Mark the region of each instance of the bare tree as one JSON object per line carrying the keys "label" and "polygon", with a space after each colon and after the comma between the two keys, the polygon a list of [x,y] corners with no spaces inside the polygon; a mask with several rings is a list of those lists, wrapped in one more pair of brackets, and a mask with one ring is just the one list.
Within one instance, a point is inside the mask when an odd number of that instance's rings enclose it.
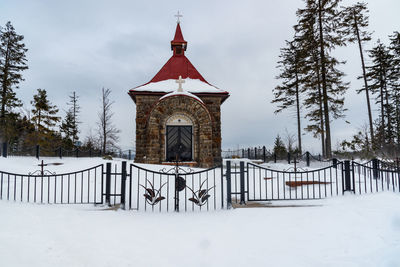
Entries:
{"label": "bare tree", "polygon": [[290,153],[292,153],[298,150],[298,148],[294,148],[295,142],[296,144],[296,139],[294,134],[290,133],[289,132],[287,128],[285,128],[285,135],[287,150]]}
{"label": "bare tree", "polygon": [[119,140],[119,136],[120,130],[115,127],[112,122],[112,117],[114,114],[111,109],[112,105],[115,102],[110,100],[111,89],[107,88],[106,90],[103,86],[102,91],[102,107],[101,105],[102,110],[98,113],[99,117],[98,127],[100,140],[101,140],[102,149],[104,153],[108,150],[119,147],[117,145]]}

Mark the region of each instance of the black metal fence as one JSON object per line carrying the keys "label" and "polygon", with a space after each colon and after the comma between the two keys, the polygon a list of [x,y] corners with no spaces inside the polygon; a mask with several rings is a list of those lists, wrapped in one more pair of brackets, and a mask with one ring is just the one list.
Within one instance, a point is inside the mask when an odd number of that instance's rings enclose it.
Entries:
{"label": "black metal fence", "polygon": [[10,200],[24,202],[60,204],[99,204],[103,203],[102,195],[103,187],[103,165],[99,165],[94,167],[80,171],[61,174],[52,173],[48,171],[39,170],[35,172],[27,174],[18,174],[0,171],[0,200]]}
{"label": "black metal fence", "polygon": [[63,204],[102,204],[140,211],[160,212],[179,211],[202,211],[217,210],[230,207],[232,202],[244,204],[249,201],[302,200],[321,199],[341,195],[345,192],[352,192],[356,194],[363,194],[384,191],[400,192],[400,169],[395,165],[387,165],[388,163],[374,159],[363,164],[352,161],[342,161],[334,160],[330,166],[322,168],[305,170],[300,167],[291,167],[285,170],[275,170],[271,168],[251,163],[226,161],[226,166],[220,166],[208,169],[193,169],[176,165],[162,168],[158,165],[153,165],[153,169],[149,169],[148,165],[129,164],[125,161],[117,165],[110,162],[79,171],[61,174],[52,173],[43,169],[43,162],[42,169],[26,174],[18,174],[0,171],[0,200],[40,203]]}
{"label": "black metal fence", "polygon": [[184,211],[205,211],[223,209],[226,205],[222,168],[220,166],[204,170],[196,170],[178,165],[165,167],[160,170],[150,170],[134,164],[127,165],[127,161],[123,161],[119,165],[110,162],[72,173],[57,174],[43,169],[46,164],[41,164],[42,168],[34,172],[26,174],[18,174],[0,171],[0,200],[37,203],[62,204],[103,204],[119,208],[153,212]]}
{"label": "black metal fence", "polygon": [[267,150],[265,146],[261,147],[254,147],[242,149],[226,150],[222,150],[222,157],[226,159],[246,158],[252,160],[257,160],[261,162],[272,162],[276,163],[280,161],[287,161],[290,165],[293,161],[302,162],[307,162],[307,166],[310,166],[310,162],[331,163],[331,159],[325,159],[320,155],[314,155],[309,152],[308,151],[302,154],[294,153],[279,154],[279,155],[276,154]]}
{"label": "black metal fence", "polygon": [[373,193],[383,191],[387,191],[400,192],[400,169],[393,166],[389,168],[384,168],[388,166],[381,161],[375,159],[370,162],[363,164],[352,161],[343,161],[333,160],[331,166],[313,170],[306,170],[294,167],[287,170],[275,170],[251,163],[240,162],[239,164],[227,161],[227,168],[226,175],[227,177],[229,200],[234,202],[243,204],[247,201],[297,200],[301,200],[320,199],[344,194],[347,191],[359,194]]}
{"label": "black metal fence", "polygon": [[70,150],[60,147],[53,149],[48,150],[43,148],[38,145],[22,149],[9,147],[7,143],[3,143],[0,149],[0,153],[2,157],[30,156],[36,157],[38,160],[42,157],[56,157],[60,158],[67,157],[101,157],[106,156],[117,157],[129,160],[133,160],[135,155],[133,150],[121,150],[105,151],[94,149],[83,149],[78,147],[74,149]]}

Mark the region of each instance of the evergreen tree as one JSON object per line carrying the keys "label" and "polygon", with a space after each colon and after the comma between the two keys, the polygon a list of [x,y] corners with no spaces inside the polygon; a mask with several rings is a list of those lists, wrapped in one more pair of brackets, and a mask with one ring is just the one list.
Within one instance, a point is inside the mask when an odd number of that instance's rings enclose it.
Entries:
{"label": "evergreen tree", "polygon": [[392,65],[391,74],[389,77],[389,83],[392,89],[392,102],[395,110],[394,111],[395,118],[394,121],[394,125],[396,141],[397,145],[400,146],[400,32],[394,32],[390,37],[390,49],[392,56]]}
{"label": "evergreen tree", "polygon": [[23,80],[21,72],[24,70],[28,69],[26,55],[27,50],[22,42],[24,38],[22,35],[18,35],[10,22],[7,22],[4,28],[0,26],[0,139],[10,140],[10,136],[7,136],[6,132],[13,132],[13,130],[10,131],[7,127],[15,123],[15,117],[13,114],[13,109],[22,105],[20,101],[16,96],[14,88],[18,88],[18,84]]}
{"label": "evergreen tree", "polygon": [[37,93],[33,97],[33,101],[31,101],[33,108],[31,111],[33,115],[31,120],[35,126],[36,136],[35,141],[39,144],[43,145],[46,144],[48,145],[53,139],[58,137],[53,128],[60,119],[56,114],[59,112],[56,106],[51,104],[47,97],[47,93],[45,89],[37,89]]}
{"label": "evergreen tree", "polygon": [[287,151],[284,143],[279,135],[278,134],[274,142],[274,148],[273,150],[275,155],[279,158],[283,158],[287,155]]}
{"label": "evergreen tree", "polygon": [[66,115],[62,121],[60,127],[60,132],[64,134],[64,146],[62,146],[66,149],[72,149],[74,146],[73,136],[77,134],[76,133],[74,126],[74,123],[73,114],[71,111],[68,111],[67,110]]}
{"label": "evergreen tree", "polygon": [[275,112],[276,113],[282,112],[283,110],[291,108],[295,108],[296,112],[298,133],[298,149],[301,154],[302,149],[301,136],[301,125],[300,102],[301,70],[301,50],[297,46],[294,41],[290,42],[286,41],[287,47],[282,49],[280,57],[281,59],[278,63],[278,67],[282,72],[275,78],[283,80],[282,84],[276,87],[273,91],[274,95],[274,99],[271,103],[277,103],[279,104]]}
{"label": "evergreen tree", "polygon": [[302,81],[303,83],[303,91],[307,96],[304,100],[304,105],[307,111],[305,118],[309,119],[308,125],[306,126],[305,130],[312,133],[316,139],[319,135],[321,139],[321,150],[323,155],[325,155],[325,136],[323,102],[321,79],[321,72],[318,48],[318,44],[315,35],[316,35],[315,28],[315,14],[309,13],[302,13],[302,17],[299,21],[299,24],[295,25],[294,28],[298,35],[296,39],[300,46],[305,52],[301,54],[304,56],[303,77]]}
{"label": "evergreen tree", "polygon": [[297,11],[299,21],[295,28],[297,39],[304,52],[307,59],[305,61],[308,66],[304,66],[305,74],[303,77],[304,86],[307,98],[305,98],[305,105],[310,109],[307,115],[313,123],[305,129],[313,131],[321,134],[323,141],[323,154],[327,157],[331,157],[331,136],[330,117],[337,118],[344,116],[344,96],[349,84],[342,81],[344,73],[338,70],[337,66],[344,63],[333,57],[330,53],[335,47],[345,45],[343,34],[340,28],[341,17],[338,7],[340,0],[305,0],[306,7]]}
{"label": "evergreen tree", "polygon": [[390,104],[391,94],[389,86],[389,79],[391,75],[392,61],[393,58],[388,48],[378,40],[377,45],[369,51],[369,55],[372,61],[372,65],[367,67],[367,78],[370,85],[371,92],[375,95],[376,93],[376,103],[379,104],[380,118],[379,117],[380,125],[379,142],[382,147],[386,143],[393,143],[394,133],[392,126],[394,117],[392,116],[394,107]]}
{"label": "evergreen tree", "polygon": [[66,115],[62,122],[61,126],[60,127],[60,131],[65,134],[65,138],[71,142],[67,142],[73,145],[72,146],[79,140],[78,133],[79,133],[78,124],[79,124],[78,115],[80,112],[80,107],[78,104],[78,97],[74,91],[69,97],[70,101],[66,104],[70,106],[70,107],[66,113]]}
{"label": "evergreen tree", "polygon": [[370,100],[366,71],[363,49],[363,43],[367,42],[371,40],[371,33],[366,30],[369,25],[369,21],[367,4],[362,2],[358,2],[352,6],[346,7],[343,11],[343,17],[342,26],[343,32],[347,37],[347,41],[352,43],[357,42],[359,50],[363,75],[362,76],[364,83],[364,87],[356,92],[358,93],[362,93],[360,92],[365,91],[367,103],[369,126],[370,135],[372,143],[374,142],[374,135],[372,114]]}

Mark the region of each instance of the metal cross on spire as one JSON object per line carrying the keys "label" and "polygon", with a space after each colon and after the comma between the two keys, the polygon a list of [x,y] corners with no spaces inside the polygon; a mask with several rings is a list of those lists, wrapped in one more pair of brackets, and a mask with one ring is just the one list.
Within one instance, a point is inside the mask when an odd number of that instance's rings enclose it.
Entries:
{"label": "metal cross on spire", "polygon": [[179,11],[178,11],[176,15],[173,16],[177,17],[177,23],[180,23],[180,18],[184,16],[180,14]]}
{"label": "metal cross on spire", "polygon": [[179,86],[177,91],[179,92],[183,92],[182,84],[185,83],[185,80],[181,78],[183,77],[179,76],[179,79],[177,80],[176,81],[177,84],[178,82]]}

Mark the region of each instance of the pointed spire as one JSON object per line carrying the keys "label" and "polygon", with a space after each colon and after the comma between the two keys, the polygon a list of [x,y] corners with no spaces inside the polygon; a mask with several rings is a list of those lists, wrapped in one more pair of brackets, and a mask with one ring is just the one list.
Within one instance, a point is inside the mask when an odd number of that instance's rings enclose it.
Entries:
{"label": "pointed spire", "polygon": [[184,51],[186,51],[187,46],[187,42],[184,40],[180,25],[180,23],[178,20],[174,38],[171,42],[171,50],[175,51],[174,52],[173,56],[178,55],[176,56],[183,55],[184,55]]}
{"label": "pointed spire", "polygon": [[186,42],[183,37],[183,35],[181,29],[180,24],[178,21],[175,34],[174,38],[172,42]]}

